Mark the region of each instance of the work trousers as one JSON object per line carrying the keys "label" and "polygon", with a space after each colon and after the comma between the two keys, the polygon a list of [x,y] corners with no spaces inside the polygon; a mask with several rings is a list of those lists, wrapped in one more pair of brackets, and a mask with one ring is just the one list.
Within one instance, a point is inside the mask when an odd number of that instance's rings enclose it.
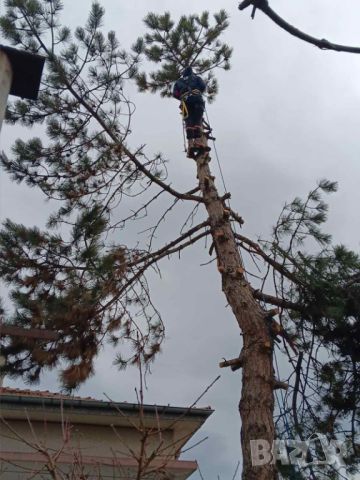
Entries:
{"label": "work trousers", "polygon": [[186,107],[188,112],[188,116],[185,120],[186,135],[188,139],[200,138],[202,135],[202,123],[205,106],[202,96],[198,95],[190,95],[185,101]]}

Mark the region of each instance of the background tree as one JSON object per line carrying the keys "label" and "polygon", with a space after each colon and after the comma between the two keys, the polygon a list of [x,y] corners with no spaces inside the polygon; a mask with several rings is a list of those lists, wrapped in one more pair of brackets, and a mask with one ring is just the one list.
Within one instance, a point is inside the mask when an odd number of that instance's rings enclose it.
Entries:
{"label": "background tree", "polygon": [[[298,311],[284,308],[283,313],[286,324],[293,323],[295,319],[301,323],[293,325],[301,338],[307,355],[301,355],[294,367],[294,390],[283,398],[283,412],[290,411],[292,420],[291,432],[301,438],[308,437],[315,431],[346,439],[349,473],[357,473],[359,462],[359,442],[358,438],[359,414],[359,365],[360,345],[357,339],[360,322],[359,315],[360,282],[359,273],[359,256],[342,245],[328,247],[331,239],[328,235],[318,237],[319,229],[307,233],[301,232],[304,211],[321,223],[325,220],[326,204],[320,203],[313,213],[311,202],[318,199],[318,188],[309,194],[306,202],[297,199],[291,204],[286,206],[274,230],[274,237],[271,248],[275,259],[276,251],[285,237],[288,241],[284,263],[288,261],[292,269],[301,274],[294,285],[284,284],[282,277],[275,280],[276,291],[284,297],[295,299],[298,304]],[[257,8],[277,25],[291,35],[322,50],[359,54],[360,48],[314,37],[292,25],[272,9],[268,0],[244,0],[238,5],[241,11],[252,7],[251,16],[254,20]],[[306,254],[303,250],[295,252],[294,246],[303,243],[309,233],[325,247],[315,255]],[[339,474],[338,469],[330,468],[326,474],[331,478],[338,478]],[[289,429],[286,413],[281,413],[282,428]],[[315,476],[316,466],[310,465],[310,471],[304,474]],[[281,249],[280,257],[285,255]],[[317,475],[323,473],[321,468]]]}
{"label": "background tree", "polygon": [[[45,123],[47,140],[16,141],[12,159],[2,155],[2,164],[15,180],[39,187],[48,198],[61,200],[61,206],[49,220],[49,228],[62,228],[59,233],[42,232],[6,221],[1,237],[1,275],[11,286],[15,309],[7,321],[15,325],[45,327],[59,332],[58,340],[48,343],[25,339],[9,339],[3,348],[8,360],[5,370],[12,375],[25,375],[32,382],[47,368],[62,367],[62,383],[71,390],[93,372],[93,362],[105,337],[122,349],[116,360],[121,367],[128,362],[150,361],[160,347],[164,332],[161,320],[151,301],[144,273],[161,259],[211,235],[225,294],[243,331],[244,353],[238,363],[243,365],[243,390],[242,394],[244,471],[243,478],[269,479],[276,477],[273,466],[251,467],[249,440],[258,438],[273,439],[273,388],[281,386],[274,378],[272,363],[273,331],[268,313],[255,300],[283,307],[282,322],[289,311],[287,328],[301,329],[315,323],[310,313],[325,285],[315,288],[316,278],[324,274],[313,269],[330,268],[335,257],[330,248],[317,259],[304,253],[299,258],[308,261],[300,273],[292,270],[301,263],[293,251],[299,239],[311,237],[323,244],[327,240],[316,227],[325,220],[325,207],[316,193],[303,205],[299,199],[289,206],[275,229],[274,238],[262,247],[235,232],[233,227],[240,219],[218,194],[209,167],[208,158],[199,158],[197,164],[199,184],[187,192],[179,192],[167,183],[165,165],[161,155],[149,156],[144,147],[129,148],[132,105],[126,98],[122,87],[128,79],[135,79],[141,89],[169,94],[169,86],[181,69],[181,62],[192,64],[202,75],[216,66],[228,67],[231,50],[217,39],[228,24],[224,11],[215,16],[215,26],[210,26],[208,15],[194,16],[173,23],[168,14],[161,16],[149,15],[145,21],[151,32],[136,43],[131,55],[120,49],[114,33],[104,36],[100,31],[103,9],[95,2],[86,27],[76,29],[74,41],[68,29],[61,27],[58,18],[61,2],[21,1],[7,1],[7,12],[0,21],[4,36],[14,44],[46,55],[48,68],[38,103],[18,101],[8,111],[8,121],[28,125]],[[160,195],[170,195],[169,207],[160,218],[159,222],[174,211],[180,200],[206,207],[208,216],[166,245],[154,248],[154,236],[159,224],[152,229],[153,235],[144,237],[142,245],[126,246],[119,240],[119,232],[124,232],[130,221],[148,213]],[[249,286],[237,246],[263,259],[274,273],[278,294],[274,296]],[[147,75],[137,69],[142,54],[157,64],[158,69]],[[344,272],[354,278],[358,269],[357,256],[349,253],[354,263]],[[123,216],[129,197],[134,201],[141,199],[132,212]],[[292,405],[299,397],[299,380],[294,382]],[[326,322],[327,309],[322,306],[316,318]],[[319,187],[325,191],[335,190],[333,184],[324,181]],[[211,96],[216,92],[215,77],[209,77]],[[199,40],[187,52],[183,47],[189,44],[189,37]],[[337,297],[347,303],[344,290],[337,289]],[[287,234],[291,238],[288,248],[281,244]],[[129,352],[121,340],[128,340],[133,350]],[[299,422],[294,420],[296,433],[300,436]],[[354,426],[358,414],[353,404]],[[303,343],[307,347],[308,337],[304,332]],[[296,363],[295,372],[303,370]]]}
{"label": "background tree", "polygon": [[[310,439],[315,432],[345,442],[345,462],[349,465],[348,473],[358,471],[359,457],[358,453],[359,391],[359,345],[357,333],[359,326],[359,256],[342,245],[331,245],[331,237],[323,233],[320,227],[325,222],[327,206],[321,198],[321,191],[330,193],[336,190],[336,183],[322,181],[317,188],[310,192],[304,202],[298,198],[284,208],[274,229],[272,241],[261,242],[261,256],[269,256],[271,260],[279,263],[273,274],[276,298],[264,297],[264,301],[278,305],[280,309],[280,322],[285,331],[292,332],[301,351],[296,358],[285,337],[281,351],[288,356],[293,369],[287,381],[291,386],[279,401],[280,409],[277,425],[279,437]],[[301,478],[343,478],[339,473],[339,465],[317,466],[317,461],[326,460],[316,449],[319,445],[314,441],[307,458],[308,469],[301,468]],[[320,248],[309,254],[304,247],[308,246],[308,238],[315,239]],[[268,272],[262,279],[265,285],[268,276]],[[261,298],[262,294],[260,290],[256,295]],[[285,269],[281,273],[280,266]]]}

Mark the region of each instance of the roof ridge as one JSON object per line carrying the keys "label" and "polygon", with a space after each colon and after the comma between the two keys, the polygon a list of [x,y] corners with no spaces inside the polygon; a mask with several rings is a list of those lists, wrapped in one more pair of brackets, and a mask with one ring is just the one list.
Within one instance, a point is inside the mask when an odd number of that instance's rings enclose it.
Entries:
{"label": "roof ridge", "polygon": [[[132,402],[124,401],[121,402],[117,401],[97,399],[89,396],[85,397],[71,395],[59,392],[52,392],[48,390],[35,390],[1,386],[0,389],[0,397],[5,395],[16,396],[34,397],[46,399],[69,400],[91,402],[95,402],[104,406],[108,404],[120,405],[118,404],[127,405],[133,408],[136,404]],[[144,404],[144,407],[175,410],[180,409],[184,411],[194,412],[199,411],[212,411],[211,406],[203,407],[178,407],[168,404],[169,405],[153,404]]]}
{"label": "roof ridge", "polygon": [[52,392],[48,390],[37,390],[25,389],[10,387],[6,387],[2,386],[0,389],[0,395],[22,395],[40,397],[46,398],[50,398],[82,400],[90,400],[99,402],[103,402],[103,400],[99,400],[89,396],[86,397],[71,395],[59,392]]}

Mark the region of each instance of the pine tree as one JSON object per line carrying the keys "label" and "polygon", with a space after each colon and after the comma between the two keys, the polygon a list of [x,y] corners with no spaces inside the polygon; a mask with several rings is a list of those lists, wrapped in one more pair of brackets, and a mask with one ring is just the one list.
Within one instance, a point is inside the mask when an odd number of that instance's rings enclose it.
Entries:
{"label": "pine tree", "polygon": [[[336,190],[336,184],[324,180],[304,201],[297,199],[284,207],[270,240],[256,242],[236,232],[235,226],[242,219],[219,194],[210,167],[208,153],[196,158],[197,185],[188,192],[180,192],[167,181],[163,155],[148,156],[146,148],[131,148],[131,105],[125,94],[128,82],[136,82],[140,90],[167,96],[184,66],[190,65],[207,80],[209,97],[212,101],[217,94],[216,68],[230,68],[231,48],[220,40],[228,25],[227,13],[192,15],[174,22],[168,12],[163,15],[150,14],[145,18],[146,33],[135,42],[131,53],[122,49],[113,31],[103,35],[101,28],[104,10],[94,1],[86,25],[72,32],[60,23],[62,5],[59,0],[6,0],[6,13],[0,19],[3,36],[13,45],[45,55],[47,67],[38,101],[17,100],[8,106],[7,119],[9,123],[43,128],[45,134],[27,141],[19,139],[14,144],[11,157],[1,154],[1,163],[12,179],[40,189],[47,198],[58,201],[60,206],[48,221],[48,231],[24,227],[7,219],[0,234],[0,274],[10,287],[14,310],[4,321],[25,328],[46,328],[57,332],[57,339],[51,341],[16,337],[8,338],[1,348],[7,359],[5,372],[35,382],[45,369],[60,368],[62,385],[71,390],[93,374],[96,355],[106,339],[117,348],[116,361],[119,366],[153,360],[163,341],[164,327],[160,316],[152,302],[145,274],[164,258],[175,254],[207,237],[211,239],[210,253],[216,256],[223,291],[241,330],[243,341],[242,352],[234,362],[242,371],[242,395],[239,407],[242,423],[243,480],[271,480],[277,478],[275,465],[252,466],[250,440],[262,439],[271,444],[276,435],[286,434],[305,439],[315,430],[336,435],[345,429],[353,455],[347,461],[356,470],[358,450],[355,433],[359,417],[359,257],[342,246],[330,246],[330,237],[322,232],[327,207],[321,195]],[[137,245],[124,245],[121,239],[130,222],[154,213],[160,194],[169,197],[169,208],[159,217],[162,222],[181,200],[204,211],[202,221],[169,242],[155,249],[152,243],[159,224],[151,231],[150,241]],[[273,359],[276,344],[294,365],[282,410],[274,425],[274,390],[287,387],[275,377]],[[252,287],[247,280],[240,250],[265,263],[262,288]],[[308,474],[293,468],[281,473],[284,478],[308,478]],[[128,197],[136,203],[130,214],[119,219],[119,205],[125,209]],[[319,253],[310,254],[306,252],[308,238],[320,245]],[[147,72],[139,65],[142,58],[155,64],[155,70]],[[308,467],[314,478],[323,478],[316,467]],[[265,293],[272,277],[276,293]],[[268,304],[278,307],[279,311],[265,309]],[[290,348],[302,350],[295,358]],[[335,475],[329,466],[326,476]],[[279,312],[280,325],[273,319]]]}

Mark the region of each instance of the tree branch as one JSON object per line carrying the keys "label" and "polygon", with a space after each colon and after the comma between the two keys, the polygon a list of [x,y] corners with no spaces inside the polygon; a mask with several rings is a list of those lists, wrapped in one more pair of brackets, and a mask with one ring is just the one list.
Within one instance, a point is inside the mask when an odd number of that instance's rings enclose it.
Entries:
{"label": "tree branch", "polygon": [[266,15],[275,23],[280,27],[292,35],[323,50],[331,50],[339,52],[345,52],[349,53],[360,54],[360,47],[355,47],[338,44],[329,41],[325,39],[318,39],[303,32],[287,22],[274,11],[269,5],[268,0],[245,0],[239,4],[239,9],[243,10],[252,5],[260,10]]}
{"label": "tree branch", "polygon": [[[156,261],[164,256],[168,256],[172,253],[176,252],[179,250],[172,251],[173,247],[195,234],[197,232],[209,225],[209,221],[205,221],[192,228],[174,240],[157,250],[139,258],[138,260],[131,262],[127,264],[128,267],[132,267],[140,263],[144,263],[150,260],[156,260]],[[202,236],[209,234],[207,230]],[[182,244],[180,248],[183,248]]]}
{"label": "tree branch", "polygon": [[[233,359],[227,360],[225,360],[219,363],[219,367],[221,368],[232,367],[237,366],[235,367],[241,368],[243,365],[244,361],[242,357],[240,356],[238,357]],[[233,371],[233,368],[232,369]]]}
{"label": "tree branch", "polygon": [[292,411],[294,419],[294,423],[295,427],[297,433],[299,433],[301,429],[300,428],[297,411],[297,396],[299,392],[300,381],[301,373],[301,369],[303,358],[303,352],[300,352],[299,355],[297,363],[295,369],[295,376],[296,374],[294,389],[292,399]]}
{"label": "tree branch", "polygon": [[293,273],[288,271],[284,266],[276,261],[264,252],[259,245],[241,234],[235,233],[235,237],[242,242],[247,244],[253,249],[253,253],[258,255],[262,257],[266,263],[270,264],[273,268],[285,277],[291,281],[298,285],[302,285],[302,283]]}
{"label": "tree branch", "polygon": [[114,146],[121,150],[151,182],[156,184],[169,193],[179,199],[186,200],[192,200],[203,203],[204,201],[202,197],[189,194],[183,194],[175,190],[169,185],[164,182],[155,175],[150,172],[137,158],[123,143],[116,135],[116,134],[109,129],[106,124],[88,102],[85,101],[82,96],[78,94],[76,90],[72,86],[66,77],[63,77],[63,80],[68,89],[72,94],[97,121],[104,129],[109,136],[114,142]]}
{"label": "tree branch", "polygon": [[252,289],[252,293],[255,298],[264,302],[268,304],[271,304],[285,309],[292,310],[302,313],[306,313],[305,309],[302,305],[280,298],[264,293],[259,290]]}
{"label": "tree branch", "polygon": [[[176,245],[185,238],[189,237],[196,231],[203,227],[207,222],[203,224],[198,225],[167,245],[163,247],[158,251],[148,255],[145,259],[149,259],[139,270],[135,272],[133,276],[121,287],[114,297],[111,298],[97,313],[97,314],[101,311],[105,311],[116,301],[120,298],[123,293],[149,269],[149,267],[156,263],[163,258],[179,252],[186,248],[186,247],[195,243],[199,240],[209,235],[210,231],[207,230],[203,232],[183,243],[177,246]],[[144,259],[137,261],[132,264],[128,263],[128,267],[135,265]]]}

